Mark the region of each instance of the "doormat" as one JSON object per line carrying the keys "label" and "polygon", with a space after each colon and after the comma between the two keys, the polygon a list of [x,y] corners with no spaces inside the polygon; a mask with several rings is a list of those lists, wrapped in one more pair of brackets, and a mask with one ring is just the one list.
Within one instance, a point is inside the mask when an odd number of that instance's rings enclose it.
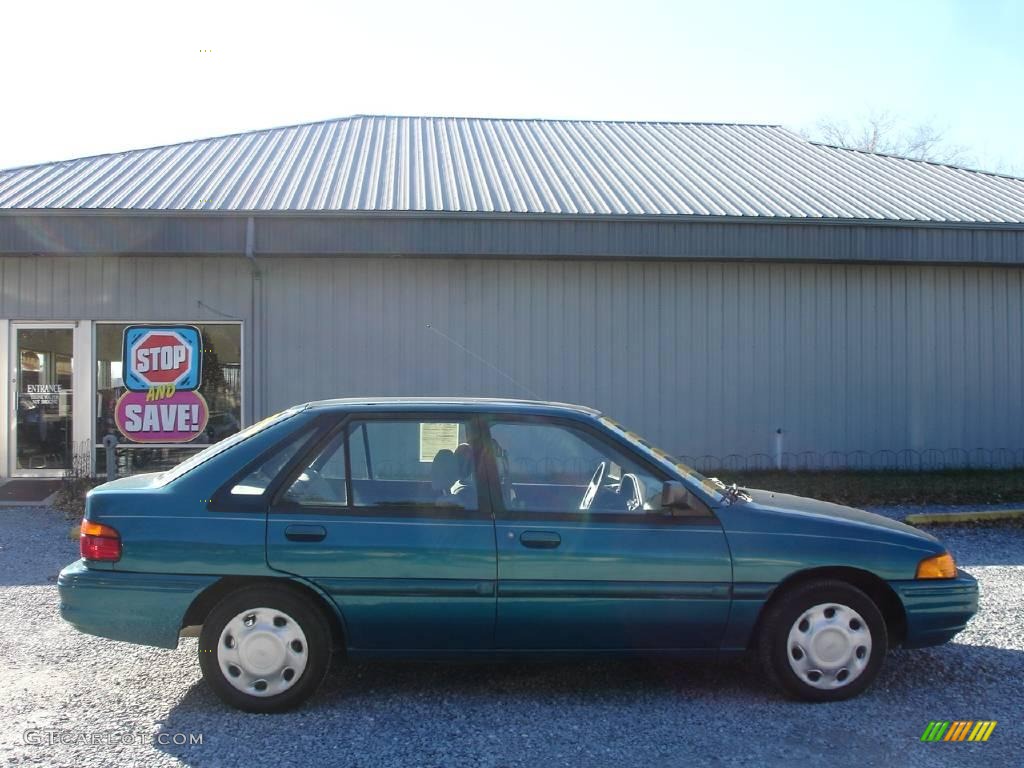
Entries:
{"label": "doormat", "polygon": [[0,502],[34,502],[43,501],[60,487],[61,481],[57,479],[12,479],[0,486]]}

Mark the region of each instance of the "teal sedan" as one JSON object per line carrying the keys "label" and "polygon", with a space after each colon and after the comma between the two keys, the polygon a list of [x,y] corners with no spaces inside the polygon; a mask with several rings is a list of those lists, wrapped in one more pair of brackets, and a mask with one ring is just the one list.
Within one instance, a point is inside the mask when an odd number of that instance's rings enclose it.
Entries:
{"label": "teal sedan", "polygon": [[770,679],[789,696],[822,703],[856,696],[876,678],[889,648],[940,645],[961,631],[978,608],[978,586],[934,537],[892,520],[855,509],[771,492],[729,487],[701,475],[594,410],[556,403],[463,399],[329,400],[291,408],[211,446],[167,472],[132,476],[101,485],[89,494],[81,530],[81,557],[59,576],[61,616],[84,633],[173,649],[181,636],[197,635],[203,677],[224,702],[251,712],[284,711],[310,698],[322,681],[333,656],[392,659],[561,658],[589,655],[724,659],[753,651]]}

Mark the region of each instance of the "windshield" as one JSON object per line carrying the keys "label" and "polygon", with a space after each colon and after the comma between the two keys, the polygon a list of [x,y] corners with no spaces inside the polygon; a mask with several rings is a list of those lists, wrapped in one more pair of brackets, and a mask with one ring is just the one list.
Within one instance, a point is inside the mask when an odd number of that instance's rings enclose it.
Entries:
{"label": "windshield", "polygon": [[637,434],[627,429],[609,417],[601,415],[600,421],[615,431],[633,444],[640,447],[664,462],[669,464],[689,481],[700,486],[707,494],[717,500],[724,499],[720,485],[713,480],[704,476],[684,463],[679,461],[669,454],[653,445]]}
{"label": "windshield", "polygon": [[197,453],[159,476],[156,487],[161,487],[177,479],[201,464],[270,427],[282,422],[305,409],[305,405],[293,407],[268,417]]}

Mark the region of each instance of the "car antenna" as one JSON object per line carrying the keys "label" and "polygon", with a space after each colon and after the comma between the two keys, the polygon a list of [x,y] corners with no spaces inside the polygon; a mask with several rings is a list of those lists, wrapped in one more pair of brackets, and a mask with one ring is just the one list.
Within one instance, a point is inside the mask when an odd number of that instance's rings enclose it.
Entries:
{"label": "car antenna", "polygon": [[466,347],[430,323],[426,323],[425,327],[438,335],[473,358],[482,363],[509,381],[513,384],[526,392],[533,398],[537,400],[542,400],[542,398],[530,388],[515,379],[497,366]]}

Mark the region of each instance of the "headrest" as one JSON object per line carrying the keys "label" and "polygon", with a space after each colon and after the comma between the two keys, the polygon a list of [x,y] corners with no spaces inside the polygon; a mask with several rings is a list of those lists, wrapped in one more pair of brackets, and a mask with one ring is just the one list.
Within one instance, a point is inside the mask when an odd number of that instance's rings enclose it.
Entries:
{"label": "headrest", "polygon": [[460,480],[465,480],[469,478],[473,468],[473,455],[471,446],[467,443],[460,443],[454,452],[458,465],[458,475]]}
{"label": "headrest", "polygon": [[449,449],[441,449],[436,454],[431,465],[431,482],[433,490],[437,492],[449,492],[453,484],[459,479],[458,472],[458,461],[454,453]]}

